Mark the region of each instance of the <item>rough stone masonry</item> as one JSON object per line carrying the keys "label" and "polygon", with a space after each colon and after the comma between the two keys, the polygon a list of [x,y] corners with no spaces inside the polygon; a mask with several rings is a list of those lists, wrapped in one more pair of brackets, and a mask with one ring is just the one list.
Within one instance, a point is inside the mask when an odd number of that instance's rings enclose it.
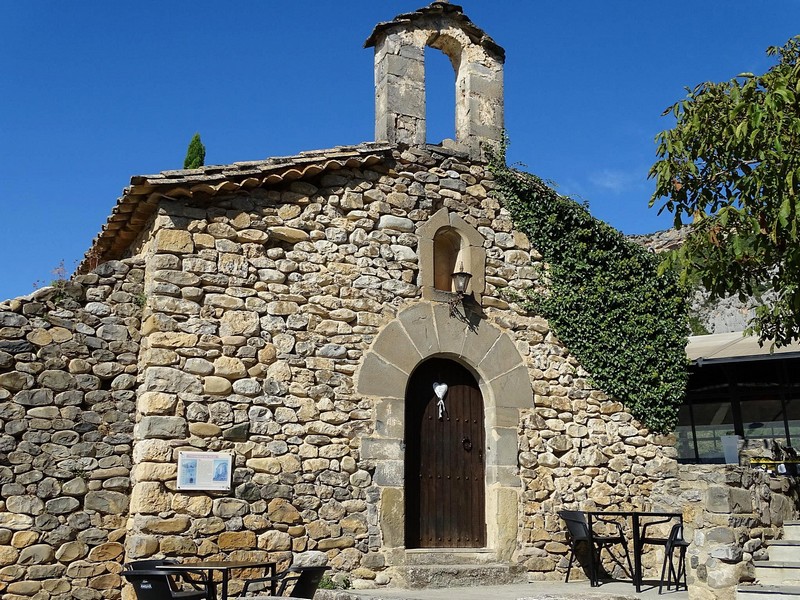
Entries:
{"label": "rough stone masonry", "polygon": [[[143,558],[273,560],[283,565],[314,552],[359,588],[406,584],[427,565],[413,565],[407,533],[410,516],[405,449],[414,441],[406,412],[408,382],[418,366],[433,358],[458,364],[474,377],[483,408],[484,503],[485,547],[461,553],[460,575],[479,565],[495,583],[525,574],[532,579],[562,578],[568,549],[557,509],[671,508],[680,488],[673,436],[655,436],[634,419],[622,403],[592,386],[590,376],[550,329],[547,321],[518,303],[521,292],[547,289],[546,265],[500,204],[484,152],[502,133],[502,50],[454,5],[436,3],[377,27],[367,44],[376,47],[377,142],[266,160],[133,177],[73,279],[0,304],[0,592],[3,600],[113,600],[132,593],[119,576],[124,562]],[[425,45],[442,50],[453,60],[458,88],[456,141],[426,146],[419,105]],[[187,450],[229,453],[233,466],[231,491],[188,491],[177,489],[177,455]],[[450,274],[458,267],[473,275],[463,298],[451,288]],[[696,569],[737,552],[708,551],[699,537]],[[724,517],[697,519],[697,530]],[[651,552],[645,565],[656,568],[660,559]],[[782,516],[787,502],[768,502]],[[775,535],[767,525],[757,535]]]}
{"label": "rough stone masonry", "polygon": [[[375,338],[407,308],[421,303],[417,229],[439,210],[457,213],[483,237],[486,256],[482,305],[486,323],[510,337],[529,377],[528,404],[493,415],[500,443],[507,439],[514,466],[493,484],[509,491],[494,511],[512,527],[504,557],[542,575],[554,571],[567,551],[554,510],[560,506],[629,507],[647,497],[655,482],[676,473],[671,439],[654,437],[633,420],[622,405],[589,386],[587,375],[539,317],[525,313],[506,292],[538,285],[537,256],[492,195],[493,181],[485,167],[440,149],[389,150],[380,164],[340,169],[243,193],[197,193],[187,201],[162,200],[133,258],[108,262],[69,283],[1,304],[0,379],[4,505],[0,517],[0,587],[13,596],[111,598],[120,591],[120,561],[154,556],[289,559],[294,552],[324,551],[333,569],[348,572],[357,587],[402,582],[404,561],[391,516],[402,509],[402,486],[382,469],[399,448],[391,443],[381,445],[384,415],[375,414],[380,399],[356,393],[358,371]],[[230,451],[235,459],[232,494],[176,491],[176,457],[181,449]],[[430,302],[435,312],[447,304]]]}

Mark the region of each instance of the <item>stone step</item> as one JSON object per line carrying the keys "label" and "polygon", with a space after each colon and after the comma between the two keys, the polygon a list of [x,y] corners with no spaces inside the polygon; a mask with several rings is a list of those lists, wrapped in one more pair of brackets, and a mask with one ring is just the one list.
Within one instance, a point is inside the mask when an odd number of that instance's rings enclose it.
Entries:
{"label": "stone step", "polygon": [[473,586],[496,585],[525,582],[527,580],[524,568],[520,565],[512,566],[495,563],[479,565],[470,564],[454,565],[410,565],[406,567],[406,586],[411,589],[432,588],[443,588]]}
{"label": "stone step", "polygon": [[418,565],[422,566],[437,565],[461,565],[465,564],[480,565],[484,564],[497,563],[497,558],[496,554],[493,550],[477,548],[443,548],[429,549],[412,549],[406,550],[406,565]]}
{"label": "stone step", "polygon": [[794,599],[800,599],[800,586],[782,586],[772,585],[755,584],[751,585],[738,585],[736,593],[736,600],[771,600]]}
{"label": "stone step", "polygon": [[800,540],[790,540],[782,539],[780,540],[771,540],[766,542],[770,561],[785,562],[793,562],[800,563]]}
{"label": "stone step", "polygon": [[754,561],[755,573],[756,580],[760,583],[766,585],[781,585],[800,586],[800,562],[789,562],[771,561]]}
{"label": "stone step", "polygon": [[789,540],[800,540],[800,521],[785,521],[783,524],[784,535],[784,539]]}

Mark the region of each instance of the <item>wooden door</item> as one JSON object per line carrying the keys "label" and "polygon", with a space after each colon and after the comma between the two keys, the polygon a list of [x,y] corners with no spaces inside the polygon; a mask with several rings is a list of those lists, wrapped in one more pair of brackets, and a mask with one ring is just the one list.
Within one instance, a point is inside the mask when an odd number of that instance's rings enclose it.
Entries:
{"label": "wooden door", "polygon": [[[485,447],[483,401],[476,381],[469,371],[455,362],[443,359],[431,359],[419,366],[412,375],[406,397],[406,547],[411,548],[431,548],[484,547],[486,543],[484,473],[484,451]],[[437,396],[434,392],[434,383],[444,383],[448,386],[441,415]]]}

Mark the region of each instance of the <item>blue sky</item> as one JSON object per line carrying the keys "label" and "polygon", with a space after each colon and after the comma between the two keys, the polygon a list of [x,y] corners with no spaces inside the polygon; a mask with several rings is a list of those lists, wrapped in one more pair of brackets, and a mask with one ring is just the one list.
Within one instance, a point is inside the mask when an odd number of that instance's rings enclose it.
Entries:
{"label": "blue sky", "polygon": [[[190,137],[199,131],[207,148],[206,165],[252,160],[373,140],[373,50],[361,47],[376,23],[423,6],[426,0],[314,0],[233,2],[140,0],[135,2],[0,0],[0,299],[31,293],[36,282],[48,283],[61,260],[70,273],[100,229],[131,176],[181,167]],[[672,218],[647,207],[653,185],[646,174],[655,157],[654,135],[671,124],[661,111],[684,95],[683,88],[703,81],[728,79],[742,71],[764,72],[771,63],[763,51],[800,32],[800,0],[772,0],[766,4],[740,0],[607,1],[462,0],[465,13],[506,49],[506,125],[511,141],[509,160],[556,184],[559,190],[588,202],[592,213],[626,233],[644,233],[668,227]],[[430,62],[429,142],[452,136],[452,72],[435,52]]]}

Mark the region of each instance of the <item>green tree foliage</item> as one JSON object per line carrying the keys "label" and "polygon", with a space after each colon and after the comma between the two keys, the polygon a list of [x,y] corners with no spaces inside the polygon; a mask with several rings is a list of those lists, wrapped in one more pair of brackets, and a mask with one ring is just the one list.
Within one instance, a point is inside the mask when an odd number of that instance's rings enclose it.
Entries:
{"label": "green tree foliage", "polygon": [[195,133],[190,142],[188,147],[186,156],[184,160],[184,169],[194,169],[204,165],[206,149],[201,140],[199,133]]}
{"label": "green tree foliage", "polygon": [[655,431],[664,432],[673,430],[677,422],[677,412],[686,390],[686,362],[685,353],[687,326],[685,295],[672,271],[658,274],[658,259],[611,227],[591,216],[585,206],[558,194],[536,177],[507,167],[502,154],[491,161],[502,203],[510,212],[516,228],[524,232],[548,265],[549,286],[547,292],[527,295],[526,307],[545,316],[556,334],[591,375],[593,383],[608,394],[624,402],[633,415]]}
{"label": "green tree foliage", "polygon": [[[669,257],[662,268],[675,268],[685,284],[701,283],[714,299],[737,293],[741,298],[754,297],[760,301],[748,331],[757,333],[762,341],[773,339],[778,346],[800,338],[800,137],[800,35],[780,47],[771,47],[766,52],[778,60],[764,75],[742,74],[727,82],[700,84],[663,114],[675,116],[676,126],[657,135],[657,160],[649,172],[657,185],[649,205],[662,201],[661,209],[673,213],[676,227],[694,219],[686,243]],[[764,289],[772,292],[762,297]]]}

